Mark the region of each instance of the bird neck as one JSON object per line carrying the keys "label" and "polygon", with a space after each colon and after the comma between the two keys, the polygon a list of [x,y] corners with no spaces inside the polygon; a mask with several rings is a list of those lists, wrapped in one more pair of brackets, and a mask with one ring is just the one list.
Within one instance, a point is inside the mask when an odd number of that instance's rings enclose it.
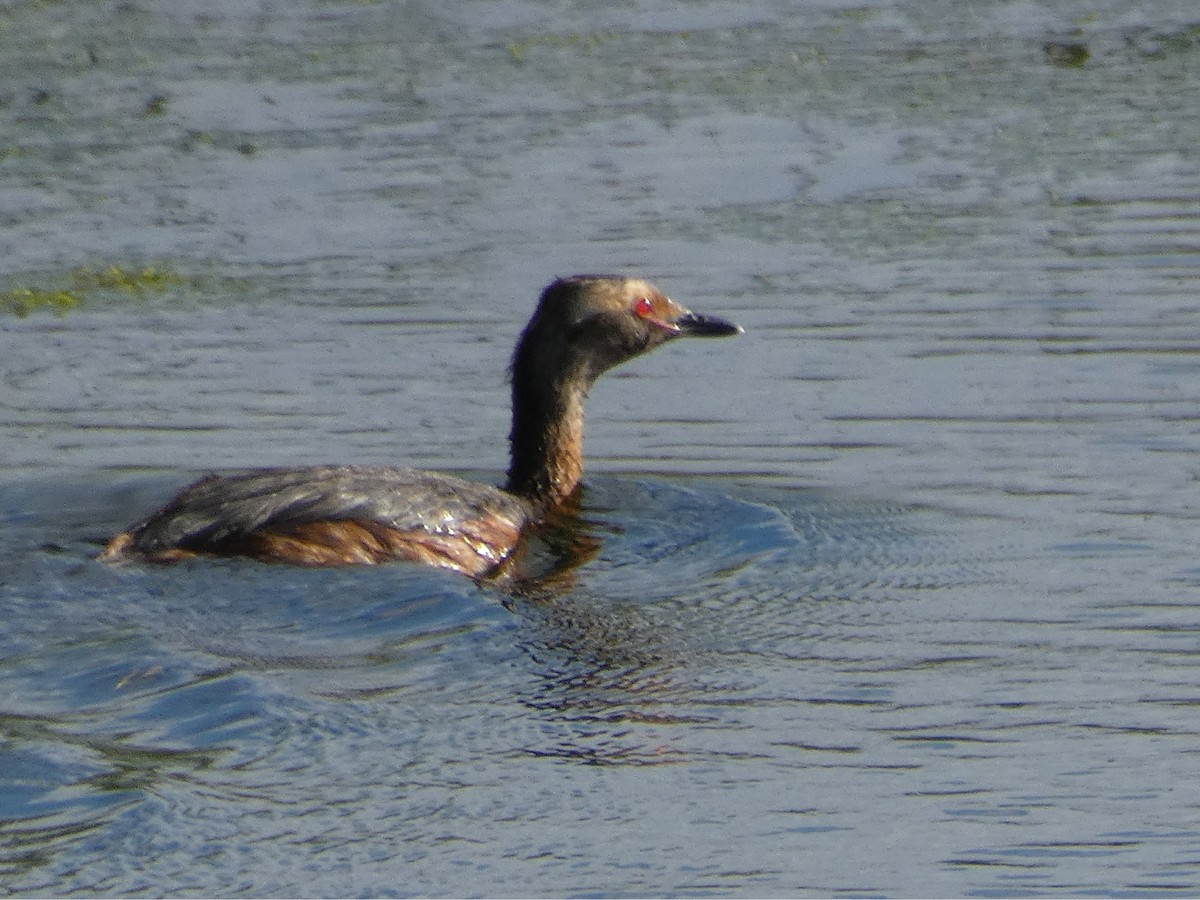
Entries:
{"label": "bird neck", "polygon": [[574,493],[582,478],[583,468],[584,405],[588,386],[584,379],[553,379],[520,377],[529,373],[514,365],[513,378],[513,413],[510,437],[511,459],[506,489],[547,510],[557,507]]}

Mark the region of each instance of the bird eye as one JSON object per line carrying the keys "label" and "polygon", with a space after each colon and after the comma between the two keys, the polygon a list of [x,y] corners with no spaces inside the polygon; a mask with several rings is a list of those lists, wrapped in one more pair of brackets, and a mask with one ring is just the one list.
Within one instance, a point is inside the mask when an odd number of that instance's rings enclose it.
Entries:
{"label": "bird eye", "polygon": [[634,311],[637,316],[644,318],[650,318],[653,314],[654,310],[652,301],[647,297],[643,296],[637,298],[634,305]]}

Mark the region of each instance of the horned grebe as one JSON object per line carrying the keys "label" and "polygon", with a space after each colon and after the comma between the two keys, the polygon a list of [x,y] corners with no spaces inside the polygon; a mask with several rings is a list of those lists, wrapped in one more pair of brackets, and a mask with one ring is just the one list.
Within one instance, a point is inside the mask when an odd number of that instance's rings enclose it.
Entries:
{"label": "horned grebe", "polygon": [[581,481],[585,398],[596,377],[618,364],[680,336],[721,336],[739,333],[741,328],[724,320],[694,314],[642,279],[583,275],[559,279],[544,289],[536,311],[520,337],[511,362],[512,404],[511,461],[504,489],[410,468],[343,466],[263,469],[206,477],[185,488],[160,510],[112,539],[98,558],[109,562],[132,558],[167,563],[198,555],[247,556],[263,560],[315,566],[377,563],[395,559],[419,561],[450,568],[472,576],[485,576],[503,564],[524,533],[569,499]]}

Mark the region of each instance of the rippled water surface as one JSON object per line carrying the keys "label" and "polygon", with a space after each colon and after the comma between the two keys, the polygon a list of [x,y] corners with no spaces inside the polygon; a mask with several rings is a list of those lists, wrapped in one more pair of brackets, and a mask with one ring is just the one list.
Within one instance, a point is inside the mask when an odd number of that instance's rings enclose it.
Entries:
{"label": "rippled water surface", "polygon": [[[135,2],[120,4],[5,3],[0,16],[0,893],[18,895],[1152,895],[1200,893],[1200,568],[1196,561],[1200,371],[1200,18],[1191,2],[913,3]],[[676,344],[602,379],[589,401],[589,481],[580,522],[539,549],[544,577],[516,592],[416,566],[309,572],[232,560],[116,569],[91,560],[104,540],[205,469],[324,462],[420,464],[496,480],[506,463],[508,352],[545,281],[574,271],[636,271],[691,306],[744,324],[740,339]],[[70,290],[76,308],[16,315],[14,308]],[[164,290],[129,285],[147,265],[166,275]]]}

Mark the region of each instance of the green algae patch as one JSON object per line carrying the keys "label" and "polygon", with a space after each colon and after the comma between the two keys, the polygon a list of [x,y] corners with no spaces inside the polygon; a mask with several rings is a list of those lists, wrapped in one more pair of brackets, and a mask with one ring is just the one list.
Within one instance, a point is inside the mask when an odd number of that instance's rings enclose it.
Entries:
{"label": "green algae patch", "polygon": [[1070,41],[1053,41],[1043,44],[1043,50],[1050,64],[1062,68],[1080,68],[1086,65],[1091,58],[1091,51],[1086,43]]}
{"label": "green algae patch", "polygon": [[14,288],[0,295],[0,307],[6,312],[23,318],[36,311],[47,309],[62,315],[80,304],[79,295],[70,290],[50,290],[30,288]]}
{"label": "green algae patch", "polygon": [[142,297],[150,293],[162,293],[173,287],[184,284],[184,278],[162,267],[148,266],[135,270],[113,265],[102,270],[96,271],[85,269],[78,269],[73,272],[71,277],[80,290],[115,290],[130,296]]}
{"label": "green algae patch", "polygon": [[14,287],[0,294],[0,311],[23,318],[39,311],[49,311],[62,316],[90,299],[106,294],[143,299],[152,294],[162,294],[172,288],[186,283],[184,278],[161,266],[146,266],[139,268],[111,265],[102,269],[80,268],[71,271],[65,278],[65,284],[46,287]]}
{"label": "green algae patch", "polygon": [[527,51],[534,46],[544,46],[556,49],[569,48],[590,49],[618,38],[619,34],[615,32],[604,32],[602,33],[588,33],[536,35],[506,42],[506,47],[514,63],[519,65],[524,63]]}

